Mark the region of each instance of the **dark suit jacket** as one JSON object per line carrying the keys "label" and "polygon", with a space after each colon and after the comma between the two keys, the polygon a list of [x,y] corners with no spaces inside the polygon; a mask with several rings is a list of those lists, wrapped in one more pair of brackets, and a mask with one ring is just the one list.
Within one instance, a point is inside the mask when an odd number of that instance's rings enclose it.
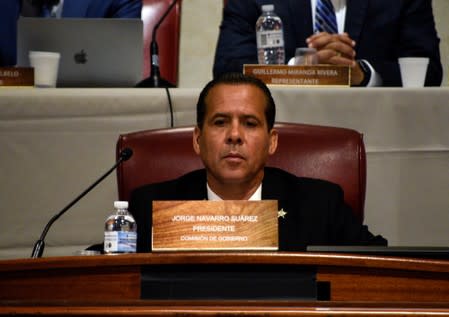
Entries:
{"label": "dark suit jacket", "polygon": [[[62,17],[67,18],[72,18],[76,17],[81,18],[141,18],[142,0],[65,0],[63,6]],[[17,21],[20,15],[22,6],[22,0],[0,0],[0,66],[14,66],[16,63],[16,53]]]}
{"label": "dark suit jacket", "polygon": [[80,17],[93,18],[97,17],[114,18],[141,18],[142,0],[103,0],[99,1],[91,0],[64,0],[63,9],[63,17]]}
{"label": "dark suit jacket", "polygon": [[[431,58],[427,74],[426,85],[433,86],[440,86],[442,78],[442,69],[439,50],[439,39],[436,31],[431,4],[430,0],[347,0],[347,8],[345,26],[345,30],[356,43],[356,59],[366,59],[382,77],[384,86],[402,86],[397,58],[404,56],[423,56]],[[306,38],[313,34],[313,24],[311,4],[311,0],[229,0],[228,4],[223,13],[223,18],[216,50],[215,62],[213,71],[215,76],[225,72],[233,71],[242,72],[242,64],[257,64],[257,51],[255,29],[255,23],[261,12],[260,5],[270,3],[274,4],[276,13],[281,17],[284,25],[284,35],[286,55],[286,61],[294,56],[295,48],[306,46]]]}
{"label": "dark suit jacket", "polygon": [[[339,186],[325,181],[306,178],[300,178],[276,168],[266,168],[262,188],[262,199],[273,199],[278,200],[280,208],[287,212],[285,218],[279,218],[279,250],[284,251],[303,251],[307,245],[386,245],[387,241],[380,236],[374,236],[368,231],[367,227],[360,224],[353,215],[351,209],[343,202],[343,192]],[[152,200],[207,200],[206,173],[204,169],[189,173],[177,179],[161,183],[147,185],[133,191],[130,202],[130,210],[137,223],[138,233],[137,252],[147,252],[151,250],[151,228]]]}

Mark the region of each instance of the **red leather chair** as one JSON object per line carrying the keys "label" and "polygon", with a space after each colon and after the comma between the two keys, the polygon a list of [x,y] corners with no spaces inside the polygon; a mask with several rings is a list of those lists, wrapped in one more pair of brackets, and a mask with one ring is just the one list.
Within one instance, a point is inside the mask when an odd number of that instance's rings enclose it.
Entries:
{"label": "red leather chair", "polygon": [[[352,208],[356,216],[363,222],[364,205],[366,185],[366,157],[362,134],[356,131],[344,128],[288,123],[280,123],[275,125],[279,133],[278,150],[269,159],[268,166],[279,167],[296,175],[324,179],[338,184],[343,188],[345,195],[345,200]],[[203,167],[201,160],[195,153],[192,146],[192,137],[193,127],[149,130],[120,135],[117,144],[117,154],[126,147],[132,148],[134,155],[117,169],[119,199],[128,200],[133,189],[145,184],[158,182],[178,177],[187,172]]]}
{"label": "red leather chair", "polygon": [[[178,75],[179,53],[180,34],[181,0],[178,0],[177,4],[173,7],[171,11],[160,26],[157,32],[157,41],[159,49],[159,60],[161,77],[176,86],[178,85]],[[151,67],[150,60],[150,44],[152,40],[152,32],[154,27],[173,0],[143,0],[143,3],[141,15],[144,25],[144,65],[143,78],[147,78],[150,74]]]}

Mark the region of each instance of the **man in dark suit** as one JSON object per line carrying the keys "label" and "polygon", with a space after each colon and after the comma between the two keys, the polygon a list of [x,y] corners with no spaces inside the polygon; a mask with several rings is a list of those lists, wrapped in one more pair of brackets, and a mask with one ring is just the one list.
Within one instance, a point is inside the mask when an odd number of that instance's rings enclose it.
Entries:
{"label": "man in dark suit", "polygon": [[268,157],[276,151],[279,133],[273,127],[275,119],[275,104],[270,92],[264,83],[255,78],[245,76],[240,73],[227,73],[208,83],[201,93],[197,105],[197,122],[193,136],[193,148],[201,158],[206,169],[191,172],[177,179],[161,183],[147,185],[133,191],[130,202],[130,210],[136,219],[138,230],[137,252],[147,252],[151,250],[151,220],[153,200],[252,200],[271,199],[278,200],[279,206],[286,214],[279,218],[279,249],[283,251],[301,251],[308,245],[349,245],[372,244],[384,245],[388,242],[382,237],[373,235],[354,216],[348,205],[344,202],[342,189],[337,185],[321,180],[298,177],[279,169],[265,167]]}
{"label": "man in dark suit", "polygon": [[256,21],[261,14],[261,4],[274,4],[275,11],[283,21],[286,62],[295,55],[295,48],[309,46],[318,49],[319,63],[325,64],[348,65],[352,67],[352,86],[401,86],[402,82],[397,61],[399,57],[413,56],[430,57],[425,86],[440,86],[442,79],[442,69],[439,50],[439,40],[435,27],[431,0],[332,0],[336,11],[340,34],[330,34],[326,33],[314,34],[313,25],[316,0],[229,0],[224,10],[216,52],[213,72],[215,77],[224,72],[242,71],[242,64],[257,64],[257,53],[255,27]]}
{"label": "man in dark suit", "polygon": [[14,66],[16,63],[16,53],[17,21],[20,15],[27,16],[45,16],[44,11],[55,17],[72,18],[141,18],[142,0],[66,0],[62,1],[58,0],[0,0],[0,66]]}

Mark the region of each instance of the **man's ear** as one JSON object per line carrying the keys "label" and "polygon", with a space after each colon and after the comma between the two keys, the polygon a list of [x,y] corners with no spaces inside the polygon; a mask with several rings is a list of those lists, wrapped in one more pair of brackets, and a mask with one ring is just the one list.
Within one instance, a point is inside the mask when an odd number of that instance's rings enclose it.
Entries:
{"label": "man's ear", "polygon": [[199,140],[201,135],[201,131],[199,127],[197,126],[195,126],[193,133],[193,148],[196,154],[200,155],[200,151]]}
{"label": "man's ear", "polygon": [[271,155],[275,153],[277,148],[278,142],[278,132],[277,130],[273,128],[269,133],[270,133],[269,147],[268,151],[269,155]]}

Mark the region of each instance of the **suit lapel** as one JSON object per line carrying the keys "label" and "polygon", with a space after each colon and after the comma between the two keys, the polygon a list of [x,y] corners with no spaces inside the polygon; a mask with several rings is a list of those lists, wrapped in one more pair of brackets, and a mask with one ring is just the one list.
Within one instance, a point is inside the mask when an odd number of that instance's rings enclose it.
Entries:
{"label": "suit lapel", "polygon": [[206,185],[207,181],[206,172],[203,168],[190,174],[188,178],[183,178],[179,183],[175,191],[177,197],[182,200],[200,200],[207,199],[207,189]]}
{"label": "suit lapel", "polygon": [[290,10],[291,14],[294,18],[295,38],[296,43],[301,43],[301,45],[305,45],[305,41],[309,36],[313,34],[313,23],[311,7],[311,0],[289,0]]}
{"label": "suit lapel", "polygon": [[297,243],[300,232],[297,227],[300,225],[299,216],[301,212],[300,207],[300,197],[297,196],[301,194],[297,190],[296,183],[288,182],[282,175],[275,171],[266,168],[262,186],[262,199],[273,199],[278,200],[278,210],[282,210],[287,213],[283,216],[278,217],[279,241],[279,250],[298,250],[298,245]]}
{"label": "suit lapel", "polygon": [[273,199],[278,201],[278,206],[279,210],[284,209],[284,211],[288,212],[287,207],[290,194],[291,190],[286,182],[281,179],[281,177],[271,171],[270,168],[265,168],[264,177],[262,184],[262,199],[267,200]]}
{"label": "suit lapel", "polygon": [[78,0],[76,1],[65,1],[64,0],[62,13],[63,17],[88,17],[87,12],[90,2],[91,1],[85,0]]}
{"label": "suit lapel", "polygon": [[359,39],[365,19],[370,0],[347,0],[346,16],[345,23],[345,32],[347,32],[353,40],[357,42]]}
{"label": "suit lapel", "polygon": [[262,184],[262,199],[277,199],[281,198],[288,197],[287,192],[289,188],[285,188],[285,184],[276,174],[272,172],[270,168],[265,168],[264,172],[264,176]]}

